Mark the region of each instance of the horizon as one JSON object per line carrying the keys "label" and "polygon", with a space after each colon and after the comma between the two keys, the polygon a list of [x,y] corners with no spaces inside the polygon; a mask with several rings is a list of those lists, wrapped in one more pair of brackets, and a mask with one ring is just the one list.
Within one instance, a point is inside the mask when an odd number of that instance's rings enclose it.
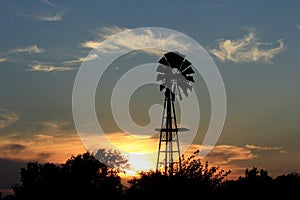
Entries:
{"label": "horizon", "polygon": [[[156,80],[155,70],[165,50],[175,48],[181,53],[188,53],[186,58],[196,61],[203,58],[204,62],[192,62],[195,70],[193,88],[182,101],[175,101],[177,116],[188,116],[179,122],[180,127],[191,129],[180,134],[180,147],[186,157],[198,149],[209,152],[202,158],[214,166],[219,166],[223,169],[233,171],[228,177],[234,179],[244,175],[245,169],[255,167],[268,171],[271,177],[295,172],[300,173],[299,155],[300,151],[300,126],[298,122],[300,111],[299,75],[300,29],[300,2],[290,1],[283,2],[261,1],[257,0],[245,3],[232,0],[226,2],[216,1],[156,1],[146,2],[134,1],[126,2],[118,1],[90,2],[47,0],[31,0],[24,2],[12,0],[0,2],[0,22],[1,26],[0,67],[0,191],[8,191],[13,183],[19,180],[19,169],[30,161],[63,163],[72,155],[77,155],[89,151],[93,152],[101,148],[118,150],[127,158],[133,174],[142,170],[155,169],[159,138],[155,128],[159,128],[161,124],[164,95],[150,80]],[[91,113],[86,114],[84,109],[74,112],[74,98],[76,82],[82,69],[98,64],[113,46],[108,46],[109,39],[115,37],[114,45],[123,45],[132,50],[114,60],[103,71],[103,75],[95,87],[94,104],[94,108],[97,124],[81,124],[77,121],[78,113],[84,113],[82,117],[88,121]],[[219,135],[212,139],[206,135],[210,127],[214,103],[212,96],[223,98],[222,94],[211,92],[209,83],[223,83],[227,101],[219,104],[226,111],[224,125]],[[219,73],[222,81],[205,77],[205,67]],[[203,48],[200,55],[183,41],[193,41]],[[175,32],[181,33],[190,38],[181,40],[177,38]],[[77,92],[79,96],[88,94],[89,89]],[[150,45],[165,47],[160,49],[146,48]],[[135,84],[145,80],[143,85],[134,89]],[[124,98],[129,90],[133,94],[128,99]],[[93,132],[98,125],[103,133]],[[88,83],[92,82],[92,78],[86,77],[84,82]],[[163,30],[169,30],[170,35],[165,36]],[[134,30],[143,29],[137,35]],[[196,98],[199,108],[194,107]],[[121,39],[115,36],[124,33]],[[134,82],[125,82],[133,78]],[[216,66],[213,69],[206,66]]]}

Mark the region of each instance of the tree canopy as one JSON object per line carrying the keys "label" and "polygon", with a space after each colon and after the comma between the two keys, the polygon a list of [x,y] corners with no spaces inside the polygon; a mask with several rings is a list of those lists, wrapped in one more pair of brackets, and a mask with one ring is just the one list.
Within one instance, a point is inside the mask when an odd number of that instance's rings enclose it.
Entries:
{"label": "tree canopy", "polygon": [[267,171],[256,167],[250,169],[246,168],[244,176],[239,177],[237,180],[228,180],[227,177],[232,171],[225,171],[217,166],[209,166],[208,162],[202,162],[196,152],[186,159],[183,155],[181,161],[181,169],[174,170],[172,174],[166,174],[160,171],[153,171],[153,170],[142,172],[138,176],[133,178],[128,181],[130,187],[123,187],[119,174],[123,169],[129,167],[127,160],[118,151],[101,149],[94,155],[89,152],[75,156],[72,156],[63,164],[28,162],[26,167],[20,169],[20,184],[11,185],[15,195],[9,195],[3,198],[0,195],[0,199],[34,200],[41,199],[47,200],[54,199],[99,199],[103,198],[131,200],[137,199],[170,198],[178,199],[181,198],[190,198],[208,196],[212,198],[218,197],[238,199],[242,198],[249,198],[264,197],[269,198],[283,196],[287,197],[292,196],[297,196],[300,185],[300,176],[296,173],[292,173],[278,176],[274,178],[270,176]]}

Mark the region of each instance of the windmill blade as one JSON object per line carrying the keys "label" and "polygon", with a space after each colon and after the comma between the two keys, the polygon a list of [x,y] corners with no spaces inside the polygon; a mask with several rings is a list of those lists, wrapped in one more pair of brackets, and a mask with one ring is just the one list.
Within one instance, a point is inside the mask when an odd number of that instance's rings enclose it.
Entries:
{"label": "windmill blade", "polygon": [[184,70],[181,74],[186,77],[186,75],[192,74],[196,72],[191,68],[193,67],[188,67],[188,68]]}
{"label": "windmill blade", "polygon": [[185,59],[184,56],[179,54],[180,53],[174,52],[169,52],[165,54],[165,56],[167,60],[167,62],[171,65],[169,65],[170,67],[179,69],[182,64],[182,63],[184,60]]}
{"label": "windmill blade", "polygon": [[187,60],[185,59],[180,68],[180,71],[184,71],[185,69],[191,65],[191,63]]}
{"label": "windmill blade", "polygon": [[156,70],[156,71],[165,75],[166,77],[167,78],[171,76],[172,72],[172,68],[168,66],[160,65],[159,65]]}
{"label": "windmill blade", "polygon": [[191,82],[195,82],[192,76],[186,76],[186,79]]}
{"label": "windmill blade", "polygon": [[165,79],[165,75],[163,74],[157,74],[156,81],[160,81]]}
{"label": "windmill blade", "polygon": [[179,88],[180,86],[181,91],[182,90],[186,97],[187,97],[188,93],[187,92],[188,90],[192,91],[192,87],[193,86],[189,85],[188,81],[184,80],[179,81],[177,84]]}
{"label": "windmill blade", "polygon": [[192,86],[188,84],[187,87],[188,90],[192,91]]}
{"label": "windmill blade", "polygon": [[160,91],[162,91],[165,87],[165,86],[161,84],[160,87]]}
{"label": "windmill blade", "polygon": [[166,58],[164,57],[162,57],[158,62],[163,65],[169,66],[169,64]]}
{"label": "windmill blade", "polygon": [[167,69],[166,68],[164,65],[159,65],[156,70],[156,72],[165,73]]}
{"label": "windmill blade", "polygon": [[179,86],[184,94],[186,98],[188,96],[187,87],[185,86]]}
{"label": "windmill blade", "polygon": [[169,88],[171,91],[172,85],[173,84],[169,81],[166,81],[164,79],[162,84],[160,84],[160,90],[161,88],[160,92],[161,91],[164,89],[165,89]]}
{"label": "windmill blade", "polygon": [[177,86],[177,90],[180,102],[182,99],[182,97],[180,88]]}
{"label": "windmill blade", "polygon": [[[156,72],[158,72],[156,79],[158,81],[162,81],[159,87],[160,91],[165,90],[165,95],[169,97],[170,93],[178,95],[178,99],[182,101],[183,97],[182,92],[187,98],[188,94],[188,90],[192,91],[192,85],[190,85],[190,82],[195,82],[193,76],[191,75],[195,73],[192,67],[192,63],[185,59],[185,55],[179,54],[181,53],[174,51],[176,52],[171,52],[165,53],[163,57],[158,61],[159,63],[158,67],[156,68]],[[176,68],[178,70],[172,70]]]}
{"label": "windmill blade", "polygon": [[179,85],[182,86],[185,90],[189,90],[192,91],[192,86],[187,82],[185,82],[182,84]]}

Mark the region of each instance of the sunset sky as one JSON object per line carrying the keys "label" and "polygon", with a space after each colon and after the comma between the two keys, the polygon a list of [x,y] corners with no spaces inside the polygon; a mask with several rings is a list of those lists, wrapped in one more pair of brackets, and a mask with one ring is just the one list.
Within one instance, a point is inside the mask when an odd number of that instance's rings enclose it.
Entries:
{"label": "sunset sky", "polygon": [[[287,1],[198,1],[194,0],[186,1],[86,1],[30,0],[26,1],[10,0],[1,0],[0,5],[0,93],[0,190],[10,189],[10,185],[19,181],[19,169],[30,161],[62,163],[71,156],[98,148],[115,148],[122,151],[129,159],[133,171],[149,169],[155,167],[158,143],[157,133],[153,130],[152,137],[145,137],[138,132],[133,131],[125,134],[114,119],[110,109],[113,87],[126,71],[144,63],[157,62],[163,54],[156,51],[140,51],[125,55],[114,62],[100,81],[95,96],[95,110],[105,136],[93,135],[80,136],[75,126],[72,109],[72,92],[77,73],[82,63],[98,59],[102,55],[91,53],[93,49],[101,46],[101,42],[120,32],[141,27],[161,27],[181,32],[198,42],[206,51],[216,65],[222,77],[226,93],[227,111],[223,130],[213,149],[204,159],[215,165],[232,170],[232,179],[242,175],[246,168],[258,167],[266,170],[273,176],[294,172],[300,173],[300,125],[299,121],[300,109],[300,57],[300,2],[291,0]],[[163,94],[159,92],[158,86],[149,85],[138,88],[126,106],[130,112],[133,121],[140,126],[145,126],[152,120],[161,121],[161,106],[148,112],[152,104],[163,104]],[[196,136],[186,153],[200,149],[210,118],[210,110],[209,95],[199,74],[195,74],[196,81],[194,87],[198,92],[201,120],[198,130],[189,130]],[[132,40],[136,42],[145,42],[142,36]],[[120,123],[129,123],[127,118],[122,118]],[[167,39],[161,43],[168,45],[171,39]],[[154,37],[151,32],[146,37]],[[126,42],[130,39],[122,38]]]}

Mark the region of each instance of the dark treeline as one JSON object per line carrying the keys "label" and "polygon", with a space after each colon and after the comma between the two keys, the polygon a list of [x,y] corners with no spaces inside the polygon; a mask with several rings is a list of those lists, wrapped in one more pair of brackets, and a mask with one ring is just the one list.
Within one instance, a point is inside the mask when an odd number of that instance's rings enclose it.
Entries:
{"label": "dark treeline", "polygon": [[64,163],[59,165],[51,163],[47,163],[41,164],[37,162],[29,162],[26,167],[20,169],[20,183],[12,185],[14,194],[6,196],[0,199],[25,200],[76,199],[84,199],[88,200],[97,199],[122,199],[127,200],[142,199],[159,199],[163,198],[172,199],[178,199],[189,198],[198,199],[207,197],[214,198],[221,197],[235,199],[271,198],[286,197],[299,197],[300,185],[300,176],[296,173],[292,173],[278,176],[274,178],[268,175],[268,172],[263,169],[259,170],[255,167],[245,170],[245,175],[240,177],[236,180],[228,180],[227,177],[230,173],[219,168],[209,166],[208,162],[202,163],[200,159],[195,154],[186,159],[182,156],[182,170],[174,170],[174,173],[167,176],[160,172],[152,171],[142,172],[139,177],[133,178],[128,181],[129,186],[125,187],[121,182],[119,175],[120,170],[128,167],[127,161],[121,154],[116,151],[106,150],[101,149],[95,156],[88,152],[81,155],[73,156]]}

